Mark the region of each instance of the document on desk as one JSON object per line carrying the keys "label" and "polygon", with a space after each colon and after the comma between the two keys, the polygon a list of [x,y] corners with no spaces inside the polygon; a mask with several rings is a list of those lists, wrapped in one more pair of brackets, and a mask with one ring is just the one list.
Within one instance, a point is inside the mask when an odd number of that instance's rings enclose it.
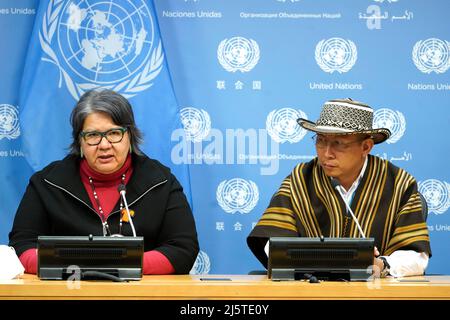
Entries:
{"label": "document on desk", "polygon": [[5,245],[0,245],[0,262],[1,260],[0,269],[0,280],[11,280],[16,278],[24,273],[24,268],[16,254],[13,248]]}

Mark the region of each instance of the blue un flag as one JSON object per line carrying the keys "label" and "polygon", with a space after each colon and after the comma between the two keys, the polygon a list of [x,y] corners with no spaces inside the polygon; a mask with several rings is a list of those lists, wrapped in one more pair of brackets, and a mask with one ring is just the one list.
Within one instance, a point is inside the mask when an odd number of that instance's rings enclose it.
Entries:
{"label": "blue un flag", "polygon": [[175,165],[170,157],[173,144],[171,140],[172,132],[182,130],[181,120],[168,69],[153,2],[144,0],[46,0],[40,1],[28,50],[20,96],[22,137],[27,159],[34,170],[40,169],[52,161],[63,158],[67,152],[71,139],[70,114],[76,102],[83,93],[90,89],[107,88],[116,91],[130,100],[134,110],[137,124],[144,134],[143,150],[151,157],[170,167],[183,186],[188,199],[190,199],[189,171],[187,165]]}

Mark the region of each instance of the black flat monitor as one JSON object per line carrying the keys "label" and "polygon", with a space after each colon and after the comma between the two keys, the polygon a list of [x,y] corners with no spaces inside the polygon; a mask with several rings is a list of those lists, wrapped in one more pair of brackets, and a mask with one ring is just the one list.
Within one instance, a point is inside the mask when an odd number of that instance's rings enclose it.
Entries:
{"label": "black flat monitor", "polygon": [[144,246],[143,237],[100,237],[89,235],[91,236],[38,236],[38,278],[45,280],[64,280],[72,276],[78,277],[82,280],[103,279],[108,279],[117,281],[140,280],[142,277],[142,269]]}
{"label": "black flat monitor", "polygon": [[274,281],[310,279],[313,275],[317,280],[338,281],[367,281],[372,274],[372,267],[374,255],[374,238],[317,238],[295,237],[271,237],[269,241],[268,277]]}

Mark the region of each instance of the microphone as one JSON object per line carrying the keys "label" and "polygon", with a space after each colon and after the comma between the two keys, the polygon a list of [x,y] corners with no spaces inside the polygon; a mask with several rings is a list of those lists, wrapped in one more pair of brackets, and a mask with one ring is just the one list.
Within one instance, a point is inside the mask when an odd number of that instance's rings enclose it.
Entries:
{"label": "microphone", "polygon": [[136,237],[136,234],[134,226],[130,212],[128,206],[125,195],[126,195],[126,187],[125,185],[121,183],[118,187],[118,191],[122,197],[125,207],[130,225],[132,229],[133,235],[133,237]]}
{"label": "microphone", "polygon": [[343,200],[346,206],[347,210],[350,214],[356,225],[359,231],[363,238],[367,238],[366,237],[357,219],[349,205],[341,192],[340,186],[341,186],[337,179],[331,179],[331,183],[334,189],[335,188],[336,189]]}

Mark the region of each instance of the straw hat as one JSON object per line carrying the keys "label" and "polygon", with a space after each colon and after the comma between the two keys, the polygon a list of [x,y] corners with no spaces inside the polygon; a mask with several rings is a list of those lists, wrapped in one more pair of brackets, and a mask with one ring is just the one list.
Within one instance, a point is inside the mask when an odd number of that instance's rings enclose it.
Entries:
{"label": "straw hat", "polygon": [[350,134],[367,134],[371,136],[375,144],[383,142],[389,138],[391,134],[390,130],[387,128],[372,128],[373,122],[373,109],[369,106],[360,102],[354,101],[349,98],[347,99],[338,99],[326,101],[323,106],[319,118],[316,123],[313,122],[306,119],[300,118],[297,121],[300,126],[307,130],[323,134],[341,134],[345,135]]}

